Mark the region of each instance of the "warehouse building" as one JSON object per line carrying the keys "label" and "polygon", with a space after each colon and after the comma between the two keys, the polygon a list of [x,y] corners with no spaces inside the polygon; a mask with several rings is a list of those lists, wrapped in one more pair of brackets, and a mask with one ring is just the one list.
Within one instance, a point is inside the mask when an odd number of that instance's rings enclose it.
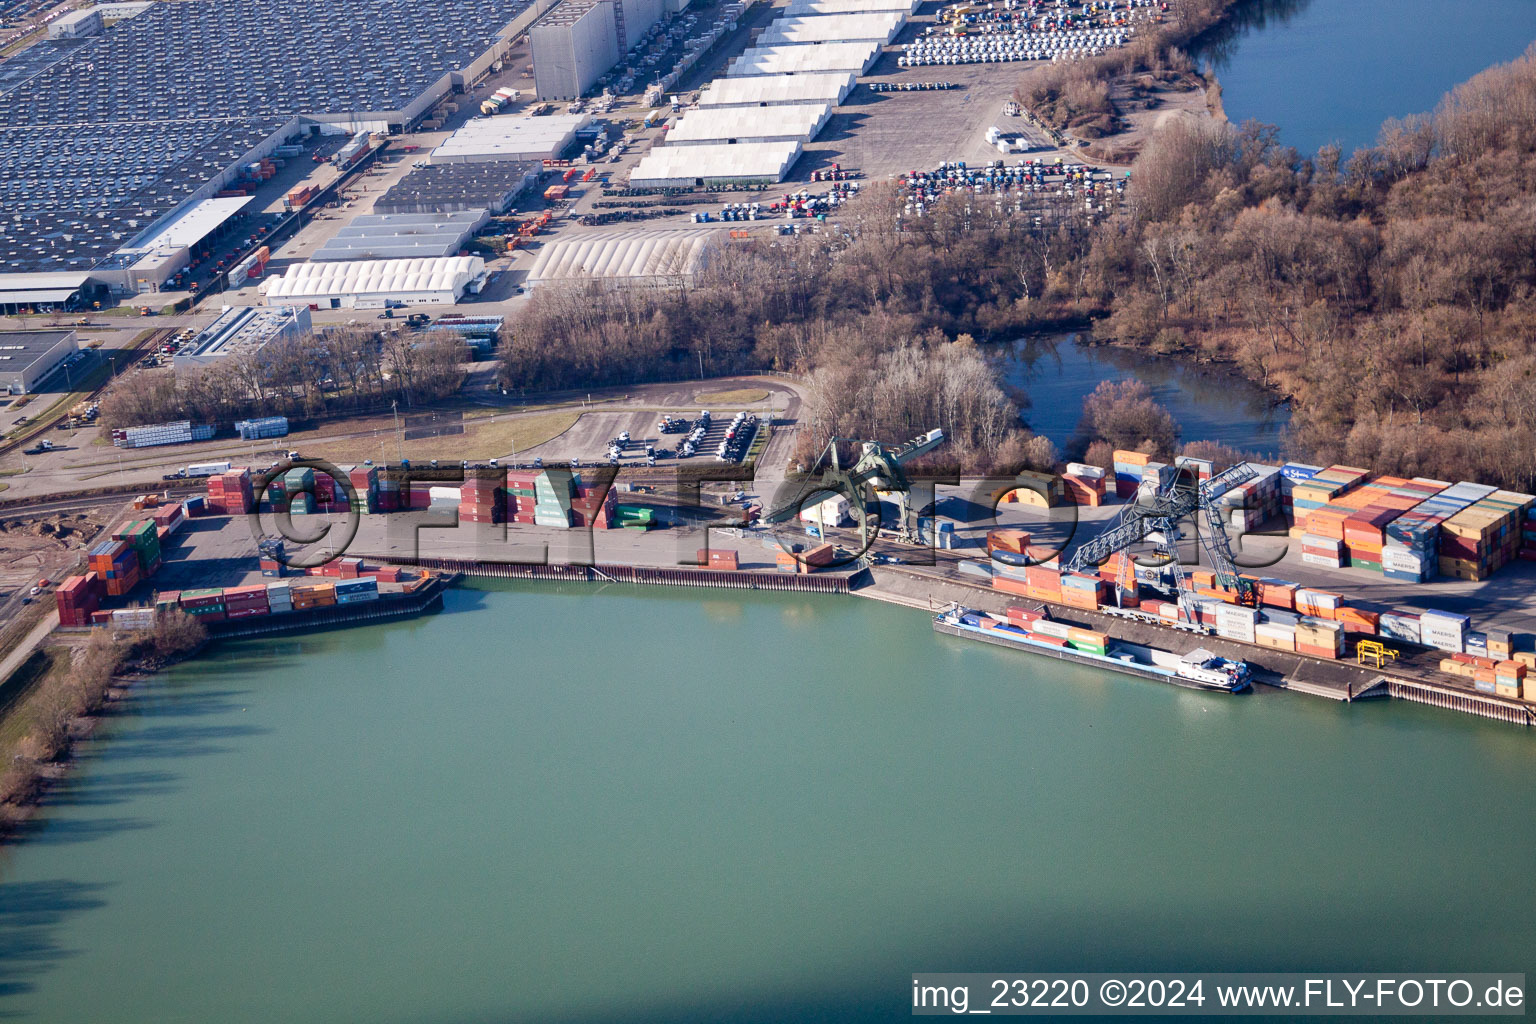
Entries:
{"label": "warehouse building", "polygon": [[668,146],[692,146],[799,141],[809,143],[822,128],[831,115],[831,107],[824,103],[820,105],[800,104],[768,107],[745,114],[737,108],[703,108],[687,113],[669,129],[665,137]]}
{"label": "warehouse building", "polygon": [[532,162],[494,161],[475,163],[430,164],[414,168],[374,203],[374,212],[382,214],[426,213],[444,213],[465,210],[486,209],[496,216],[507,212],[518,197],[538,184],[542,171],[541,164]]}
{"label": "warehouse building", "polygon": [[873,66],[881,54],[881,43],[870,41],[827,43],[816,45],[791,45],[749,48],[728,67],[727,75],[734,77],[772,75],[789,75],[817,72],[848,72],[861,76]]}
{"label": "warehouse building", "polygon": [[719,230],[682,229],[637,235],[631,232],[600,232],[569,240],[547,242],[542,248],[526,279],[529,286],[559,282],[596,281],[612,287],[678,287],[688,284],[696,273],[707,264],[711,248],[722,237]]}
{"label": "warehouse building", "polygon": [[363,259],[377,260],[451,256],[458,254],[489,220],[489,212],[484,209],[438,214],[375,214],[358,216],[323,244],[310,258],[316,262]]}
{"label": "warehouse building", "polygon": [[586,93],[664,15],[664,0],[565,0],[538,22],[530,34],[536,94],[540,100],[573,99]]}
{"label": "warehouse building", "polygon": [[25,312],[47,312],[88,308],[95,299],[108,299],[106,289],[93,281],[87,272],[64,273],[0,273],[0,314],[12,315]]}
{"label": "warehouse building", "polygon": [[885,11],[898,11],[908,15],[915,14],[922,0],[791,0],[781,12],[781,16],[792,17],[851,14]]}
{"label": "warehouse building", "polygon": [[0,385],[13,395],[33,393],[40,384],[78,351],[76,332],[70,330],[60,331],[40,331],[0,332]]}
{"label": "warehouse building", "polygon": [[510,117],[487,117],[472,119],[431,152],[429,160],[433,164],[444,164],[499,161],[534,162],[557,158],[575,142],[576,133],[591,121],[590,114]]}
{"label": "warehouse building", "polygon": [[788,142],[684,145],[655,147],[639,162],[630,175],[630,187],[684,187],[717,184],[756,184],[782,181],[800,155],[801,142]]}
{"label": "warehouse building", "polygon": [[756,40],[756,45],[762,47],[863,42],[890,43],[900,31],[907,17],[903,12],[886,11],[851,14],[802,17],[782,17],[770,23]]}
{"label": "warehouse building", "polygon": [[99,34],[103,31],[104,24],[101,12],[97,7],[71,11],[49,24],[47,34],[49,40],[82,38]]}
{"label": "warehouse building", "polygon": [[176,353],[173,359],[173,370],[179,375],[209,367],[230,356],[251,355],[273,344],[295,343],[310,334],[312,325],[308,305],[265,307],[232,307],[225,310],[214,322],[197,334],[190,346]]}
{"label": "warehouse building", "polygon": [[774,76],[730,77],[715,79],[702,90],[697,105],[701,108],[726,108],[767,107],[791,104],[825,104],[836,106],[844,100],[856,84],[855,75],[847,72]]}
{"label": "warehouse building", "polygon": [[306,262],[289,267],[282,277],[270,279],[264,287],[266,305],[304,305],[320,308],[385,308],[396,305],[454,304],[466,293],[478,292],[486,277],[485,261],[472,255],[434,258],[335,262]]}
{"label": "warehouse building", "polygon": [[[314,131],[390,131],[415,126],[439,102],[482,77],[547,8],[549,0],[489,0],[463,5],[412,5],[373,0],[327,0],[322,12],[311,0],[221,0],[214,17],[203,5],[170,3],[114,5],[92,9],[113,27],[80,46],[61,39],[50,60],[11,82],[0,95],[0,148],[7,172],[0,176],[0,206],[9,216],[0,240],[0,293],[35,291],[22,277],[80,273],[122,295],[155,288],[162,277],[175,274],[178,255],[164,250],[119,252],[125,242],[240,183],[249,164]],[[71,30],[89,31],[95,23],[88,13]]]}

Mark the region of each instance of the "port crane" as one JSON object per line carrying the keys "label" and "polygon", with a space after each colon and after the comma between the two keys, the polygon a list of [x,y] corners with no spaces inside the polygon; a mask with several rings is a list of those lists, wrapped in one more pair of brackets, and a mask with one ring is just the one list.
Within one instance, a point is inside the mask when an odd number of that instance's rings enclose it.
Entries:
{"label": "port crane", "polygon": [[[867,488],[894,493],[899,507],[898,535],[903,542],[918,543],[917,512],[911,500],[911,484],[902,466],[941,445],[945,439],[942,429],[936,428],[893,447],[888,447],[877,441],[836,437],[830,438],[816,465],[827,464],[821,476],[814,480],[808,477],[801,481],[793,498],[778,504],[764,515],[761,521],[769,525],[785,522],[797,516],[809,497],[819,492],[831,492],[847,496],[861,532],[867,537],[864,496]],[[839,443],[854,443],[860,445],[860,454],[854,465],[846,470],[842,468],[838,448]]]}
{"label": "port crane", "polygon": [[1251,606],[1257,603],[1257,592],[1252,582],[1237,573],[1230,542],[1217,502],[1224,493],[1256,476],[1256,471],[1245,462],[1229,467],[1202,484],[1189,471],[1179,471],[1170,484],[1160,487],[1145,481],[1134,500],[1121,508],[1114,521],[1095,538],[1078,548],[1065,567],[1069,571],[1080,571],[1100,565],[1114,554],[1122,554],[1119,573],[1120,590],[1127,589],[1131,571],[1128,550],[1155,533],[1162,535],[1175,584],[1181,616],[1191,623],[1199,621],[1193,607],[1193,595],[1177,552],[1178,521],[1200,515],[1207,529],[1197,531],[1198,542],[1211,562],[1215,576],[1222,586],[1237,593],[1239,603]]}

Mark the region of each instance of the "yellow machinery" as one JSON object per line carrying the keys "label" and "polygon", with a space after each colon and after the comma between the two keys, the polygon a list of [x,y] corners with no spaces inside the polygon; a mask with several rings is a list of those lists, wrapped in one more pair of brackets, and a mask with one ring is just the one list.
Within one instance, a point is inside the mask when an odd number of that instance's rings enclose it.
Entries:
{"label": "yellow machinery", "polygon": [[1387,661],[1391,660],[1395,661],[1399,654],[1397,650],[1385,647],[1381,642],[1374,640],[1361,640],[1356,645],[1357,664],[1364,666],[1369,665],[1379,669],[1384,668]]}

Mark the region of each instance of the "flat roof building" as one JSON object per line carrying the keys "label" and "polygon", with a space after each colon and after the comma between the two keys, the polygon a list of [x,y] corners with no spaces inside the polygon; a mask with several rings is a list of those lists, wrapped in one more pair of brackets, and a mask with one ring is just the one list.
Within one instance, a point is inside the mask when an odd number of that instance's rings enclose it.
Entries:
{"label": "flat roof building", "polygon": [[770,23],[756,40],[759,47],[857,42],[872,42],[883,44],[891,42],[900,31],[906,19],[906,14],[898,11],[886,11],[802,17],[781,17]]}
{"label": "flat roof building", "polygon": [[71,11],[52,22],[48,26],[47,35],[50,40],[81,38],[98,34],[103,31],[104,25],[100,9],[90,8]]}
{"label": "flat roof building", "polygon": [[730,64],[727,75],[734,77],[837,71],[864,74],[879,59],[882,44],[874,41],[825,43],[816,45],[788,45],[752,47]]}
{"label": "flat roof building", "polygon": [[375,214],[358,216],[323,244],[310,258],[314,261],[405,259],[419,257],[440,257],[456,255],[489,219],[488,210],[482,209],[446,213]]}
{"label": "flat roof building", "polygon": [[773,183],[783,180],[801,153],[801,142],[783,142],[662,146],[652,149],[631,172],[629,182],[632,187],[682,187],[732,183]]}
{"label": "flat roof building", "polygon": [[288,267],[282,277],[270,279],[264,287],[266,305],[312,305],[321,308],[385,308],[390,305],[454,304],[467,292],[477,292],[484,282],[486,270],[484,260],[475,256],[435,258],[303,263]]}
{"label": "flat roof building", "polygon": [[214,365],[226,357],[251,355],[274,343],[297,342],[311,332],[311,316],[307,305],[273,307],[233,307],[226,310],[211,324],[197,335],[189,347],[173,356],[173,368],[178,375]]}
{"label": "flat roof building", "polygon": [[688,112],[668,130],[664,138],[668,146],[691,146],[764,142],[811,141],[830,117],[831,107],[824,103],[819,105],[803,104],[777,106],[747,110],[731,108],[704,108]]}
{"label": "flat roof building", "polygon": [[920,5],[921,0],[791,0],[781,12],[781,16],[796,17],[863,13],[879,11],[899,11],[909,15],[915,13]]}
{"label": "flat roof building", "polygon": [[0,387],[5,387],[12,395],[33,393],[42,382],[78,351],[76,331],[68,330],[42,331],[0,332]]}
{"label": "flat roof building", "polygon": [[536,94],[539,99],[573,99],[582,95],[604,74],[617,63],[622,53],[614,0],[566,0],[534,25],[530,35]]}
{"label": "flat roof building", "polygon": [[851,72],[829,72],[796,75],[733,77],[715,79],[702,90],[698,102],[700,108],[726,108],[765,107],[789,104],[840,104],[854,88],[857,79]]}
{"label": "flat roof building", "polygon": [[576,132],[590,122],[591,114],[559,114],[540,116],[491,116],[472,119],[431,152],[430,163],[441,164],[511,160],[526,162],[557,158],[575,139]]}
{"label": "flat roof building", "polygon": [[474,163],[430,164],[414,168],[374,203],[374,212],[382,214],[417,213],[443,213],[463,210],[486,209],[496,216],[506,212],[518,196],[538,183],[542,170],[541,163],[500,160]]}

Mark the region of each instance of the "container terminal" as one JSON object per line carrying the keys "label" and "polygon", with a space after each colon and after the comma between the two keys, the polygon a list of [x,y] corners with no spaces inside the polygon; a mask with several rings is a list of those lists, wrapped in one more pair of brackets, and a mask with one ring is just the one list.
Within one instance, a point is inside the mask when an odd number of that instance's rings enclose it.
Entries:
{"label": "container terminal", "polygon": [[[1536,724],[1536,696],[1526,672],[1536,666],[1536,608],[1490,609],[1478,596],[1488,590],[1529,593],[1536,539],[1535,498],[1468,483],[1377,477],[1350,467],[1240,464],[1221,468],[1194,458],[1163,465],[1132,452],[1116,452],[1114,472],[1071,463],[1060,475],[1031,474],[943,489],[923,506],[903,468],[944,442],[937,430],[900,444],[829,445],[823,475],[773,486],[749,482],[753,493],[707,484],[691,496],[642,464],[633,478],[574,464],[439,468],[283,465],[271,472],[215,463],[195,467],[211,475],[185,483],[203,492],[178,501],[142,496],[126,522],[90,550],[85,568],[56,587],[59,621],[70,628],[138,628],[159,610],[210,608],[224,626],[283,612],[285,628],[303,628],[303,613],[445,587],[457,576],[800,590],[877,597],[929,610],[937,632],[1016,649],[1021,659],[1044,655],[1094,661],[1116,671],[1177,683],[1205,670],[1225,675],[1234,691],[1256,683],[1341,701],[1386,697],[1407,699],[1522,724]],[[250,523],[286,507],[305,536],[311,524],[358,524],[344,556],[295,570],[295,552],[257,544]],[[1289,543],[1289,552],[1258,575],[1237,566],[1265,544]],[[859,509],[833,490],[873,486],[880,501]],[[1065,514],[1081,518],[1072,544],[1053,541]],[[684,417],[664,417],[655,427],[685,425]],[[991,501],[997,515],[967,515]]]}

